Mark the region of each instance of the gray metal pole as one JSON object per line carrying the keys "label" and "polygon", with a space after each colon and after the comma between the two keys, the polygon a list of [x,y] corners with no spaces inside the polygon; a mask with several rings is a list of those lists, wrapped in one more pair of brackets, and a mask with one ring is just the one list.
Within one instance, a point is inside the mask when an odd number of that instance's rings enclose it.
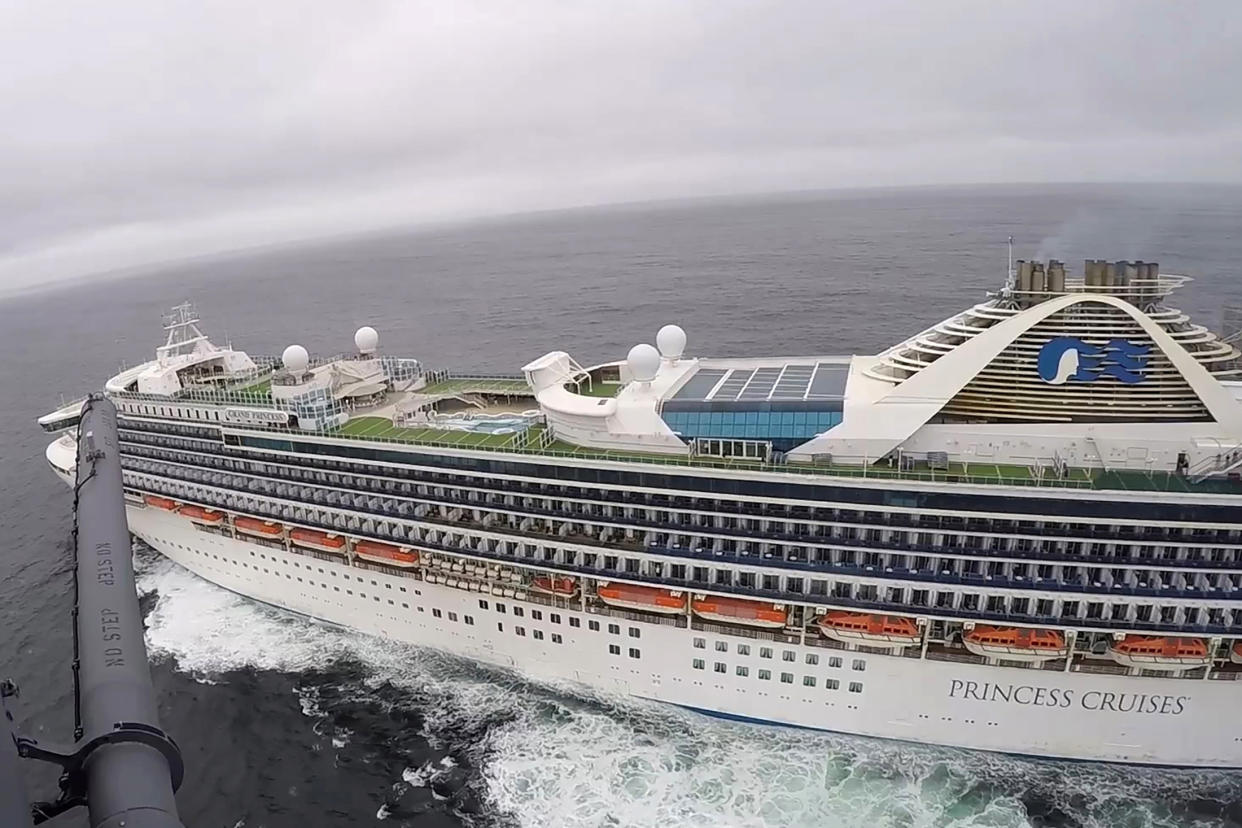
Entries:
{"label": "gray metal pole", "polygon": [[22,782],[22,778],[19,768],[19,755],[16,747],[12,718],[4,700],[16,691],[10,683],[4,681],[0,686],[0,729],[0,768],[0,825],[24,828],[33,825],[29,800]]}
{"label": "gray metal pole", "polygon": [[[80,654],[78,679],[82,743],[104,740],[85,761],[87,799],[91,828],[179,828],[170,763],[160,744],[162,739],[138,606],[124,500],[115,406],[101,395],[94,395],[85,403],[79,428],[77,467],[77,632]],[[140,738],[145,731],[151,731],[151,740]]]}

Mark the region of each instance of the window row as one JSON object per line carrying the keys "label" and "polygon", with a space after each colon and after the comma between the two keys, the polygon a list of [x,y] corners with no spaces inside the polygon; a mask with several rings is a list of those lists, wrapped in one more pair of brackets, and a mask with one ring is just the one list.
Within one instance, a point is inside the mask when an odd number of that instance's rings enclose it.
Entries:
{"label": "window row", "polygon": [[[823,684],[826,689],[835,690],[840,689],[840,679],[828,677],[823,679]],[[779,683],[788,684],[795,684],[795,674],[788,672],[779,672]],[[761,668],[756,670],[757,679],[766,681],[771,680],[774,673],[768,669]],[[817,677],[803,674],[801,684],[806,687],[817,687]],[[737,677],[750,677],[750,667],[745,665],[737,665],[734,672]],[[714,673],[728,674],[728,665],[722,662],[714,662],[713,669]],[[862,693],[863,686],[861,682],[848,682],[848,692]],[[694,658],[691,667],[696,670],[706,670],[706,663],[704,659]]]}

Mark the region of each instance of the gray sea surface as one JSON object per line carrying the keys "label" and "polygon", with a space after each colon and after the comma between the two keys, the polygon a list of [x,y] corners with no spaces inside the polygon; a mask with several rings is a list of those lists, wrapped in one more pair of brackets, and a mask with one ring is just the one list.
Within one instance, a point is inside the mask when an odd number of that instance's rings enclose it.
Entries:
{"label": "gray sea surface", "polygon": [[[383,233],[205,258],[0,300],[0,601],[2,673],[21,683],[23,725],[40,738],[69,741],[72,718],[70,494],[48,470],[35,417],[103,383],[119,366],[149,359],[162,340],[161,313],[186,298],[196,303],[208,334],[256,354],[275,354],[294,341],[321,355],[349,350],[358,325],[378,328],[383,350],[460,370],[513,372],[546,350],[565,350],[585,364],[621,357],[669,321],[685,327],[693,355],[782,355],[875,352],[975,302],[1004,281],[1009,235],[1018,257],[1055,256],[1079,271],[1083,257],[1140,258],[1195,278],[1173,301],[1202,324],[1218,329],[1225,304],[1242,304],[1242,187],[1061,185],[845,191],[585,209]],[[441,655],[324,627],[262,607],[205,583],[140,547],[137,555],[162,716],[186,754],[187,778],[179,799],[186,825],[230,827],[341,825],[448,826],[1206,826],[1242,824],[1242,775],[1055,763],[723,722],[688,713],[532,684]],[[54,775],[31,774],[49,795]]]}

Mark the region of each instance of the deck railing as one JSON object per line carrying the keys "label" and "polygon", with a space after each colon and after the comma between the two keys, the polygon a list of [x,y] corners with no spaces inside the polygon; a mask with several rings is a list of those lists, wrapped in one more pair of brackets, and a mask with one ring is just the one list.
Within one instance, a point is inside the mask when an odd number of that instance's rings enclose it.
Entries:
{"label": "deck railing", "polygon": [[[552,430],[543,426],[518,431],[499,442],[494,439],[500,435],[445,429],[443,439],[425,435],[434,428],[410,429],[399,437],[348,433],[342,427],[303,429],[247,424],[247,431],[265,431],[294,439],[299,436],[347,440],[414,448],[428,448],[531,455],[579,463],[591,461],[775,474],[848,479],[1066,489],[1126,489],[1125,480],[1116,485],[1103,485],[1094,477],[1062,477],[1033,470],[1019,476],[996,466],[995,474],[974,472],[966,465],[961,471],[890,467],[865,463],[858,466],[729,459],[673,454],[663,454],[587,448],[561,449]],[[266,394],[256,394],[238,390],[190,389],[173,398],[127,391],[114,396],[168,406],[186,402],[195,402],[287,410],[287,406],[278,405]],[[1242,493],[1242,482],[1196,480],[1166,472],[1112,472],[1125,475],[1141,491],[1214,491],[1223,485],[1229,493]],[[426,372],[429,381],[471,380],[514,381],[517,377],[468,375],[438,370]]]}

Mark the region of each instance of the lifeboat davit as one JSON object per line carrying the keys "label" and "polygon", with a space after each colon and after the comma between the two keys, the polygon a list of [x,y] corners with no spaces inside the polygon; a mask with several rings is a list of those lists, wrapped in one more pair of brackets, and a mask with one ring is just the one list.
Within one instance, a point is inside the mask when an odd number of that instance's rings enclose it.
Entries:
{"label": "lifeboat davit", "polygon": [[1200,638],[1128,636],[1110,647],[1109,654],[1116,662],[1128,667],[1167,672],[1177,672],[1205,666],[1212,662],[1206,641]]}
{"label": "lifeboat davit", "polygon": [[175,501],[171,499],[153,495],[146,495],[144,499],[146,505],[161,509],[167,511],[177,511],[178,505]]}
{"label": "lifeboat davit", "polygon": [[333,553],[344,553],[345,545],[345,537],[313,530],[296,528],[290,531],[290,542],[298,546]]}
{"label": "lifeboat davit", "polygon": [[683,593],[660,588],[628,584],[611,584],[604,582],[597,588],[597,594],[602,601],[608,605],[620,608],[671,615],[680,614],[685,610],[686,597]]}
{"label": "lifeboat davit", "polygon": [[693,600],[691,606],[693,613],[706,621],[774,629],[786,627],[788,613],[779,605],[769,604],[743,599],[714,596],[700,596]]}
{"label": "lifeboat davit", "polygon": [[921,634],[914,620],[907,617],[879,615],[841,611],[833,611],[821,616],[817,622],[821,633],[826,637],[846,643],[852,643],[878,647],[903,648],[920,644]]}
{"label": "lifeboat davit", "polygon": [[254,518],[239,516],[234,519],[234,527],[239,532],[256,536],[269,538],[280,537],[284,529],[280,524],[270,521],[266,521]]}
{"label": "lifeboat davit", "polygon": [[380,563],[402,567],[416,566],[419,560],[417,553],[407,548],[373,541],[361,540],[355,543],[354,552],[358,557]]}
{"label": "lifeboat davit", "polygon": [[224,516],[222,512],[201,507],[189,504],[183,504],[179,510],[181,515],[188,517],[195,522],[213,525],[217,525],[222,522]]}
{"label": "lifeboat davit", "polygon": [[532,591],[556,596],[569,598],[577,595],[579,591],[576,579],[569,577],[540,576],[534,578],[530,585]]}
{"label": "lifeboat davit", "polygon": [[963,636],[963,644],[969,652],[983,657],[1030,663],[1035,663],[1065,657],[1068,653],[1068,646],[1064,635],[1059,631],[1043,629],[1017,628],[977,625]]}

